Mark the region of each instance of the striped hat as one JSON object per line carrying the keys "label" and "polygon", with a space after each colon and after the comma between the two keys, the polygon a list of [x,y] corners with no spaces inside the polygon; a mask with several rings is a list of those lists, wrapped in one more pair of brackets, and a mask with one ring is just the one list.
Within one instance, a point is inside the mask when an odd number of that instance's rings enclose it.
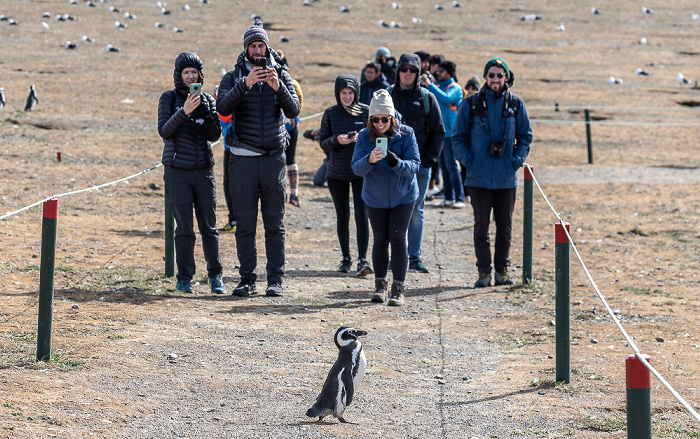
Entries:
{"label": "striped hat", "polygon": [[243,43],[244,49],[247,49],[248,45],[254,41],[263,41],[269,49],[269,40],[267,32],[264,30],[263,23],[260,19],[255,19],[254,23],[245,31],[243,35],[244,39]]}

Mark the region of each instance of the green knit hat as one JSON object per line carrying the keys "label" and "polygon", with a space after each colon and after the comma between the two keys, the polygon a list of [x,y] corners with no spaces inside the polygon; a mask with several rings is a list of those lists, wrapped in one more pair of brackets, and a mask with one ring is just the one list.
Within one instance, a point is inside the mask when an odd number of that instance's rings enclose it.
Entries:
{"label": "green knit hat", "polygon": [[510,79],[511,74],[508,65],[504,59],[500,57],[494,57],[489,60],[485,65],[483,77],[486,78],[489,69],[493,66],[495,66],[503,68],[507,76],[506,79]]}

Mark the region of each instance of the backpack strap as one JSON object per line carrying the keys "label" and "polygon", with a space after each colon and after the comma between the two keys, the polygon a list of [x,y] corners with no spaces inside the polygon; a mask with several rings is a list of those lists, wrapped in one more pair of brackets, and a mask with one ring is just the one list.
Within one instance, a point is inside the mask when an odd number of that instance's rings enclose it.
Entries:
{"label": "backpack strap", "polygon": [[[420,90],[421,92],[424,110],[425,115],[428,116],[430,113],[429,97],[429,93],[428,90],[421,86],[420,85]],[[387,89],[390,95],[394,89],[394,85],[392,83]]]}

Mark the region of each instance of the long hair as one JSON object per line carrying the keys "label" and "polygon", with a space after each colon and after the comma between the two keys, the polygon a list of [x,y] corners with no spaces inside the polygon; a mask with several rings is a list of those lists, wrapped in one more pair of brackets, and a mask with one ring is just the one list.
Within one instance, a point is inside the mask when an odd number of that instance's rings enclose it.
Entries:
{"label": "long hair", "polygon": [[399,120],[395,117],[391,117],[390,121],[391,120],[389,128],[384,134],[380,133],[376,126],[372,122],[370,117],[367,122],[368,134],[371,139],[375,140],[379,137],[386,137],[391,138],[399,129]]}

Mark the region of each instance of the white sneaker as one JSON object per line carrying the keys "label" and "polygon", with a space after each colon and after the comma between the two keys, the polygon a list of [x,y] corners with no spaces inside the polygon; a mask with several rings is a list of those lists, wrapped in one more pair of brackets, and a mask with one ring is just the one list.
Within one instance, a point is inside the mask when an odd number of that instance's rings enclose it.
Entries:
{"label": "white sneaker", "polygon": [[428,196],[433,196],[437,194],[441,191],[441,188],[439,186],[435,186],[435,187],[427,189],[426,194]]}
{"label": "white sneaker", "polygon": [[451,207],[454,208],[460,209],[465,207],[466,205],[463,201],[460,201],[453,203]]}
{"label": "white sneaker", "polygon": [[445,199],[438,203],[434,206],[439,207],[449,207],[453,206],[454,202],[453,200],[447,200]]}

